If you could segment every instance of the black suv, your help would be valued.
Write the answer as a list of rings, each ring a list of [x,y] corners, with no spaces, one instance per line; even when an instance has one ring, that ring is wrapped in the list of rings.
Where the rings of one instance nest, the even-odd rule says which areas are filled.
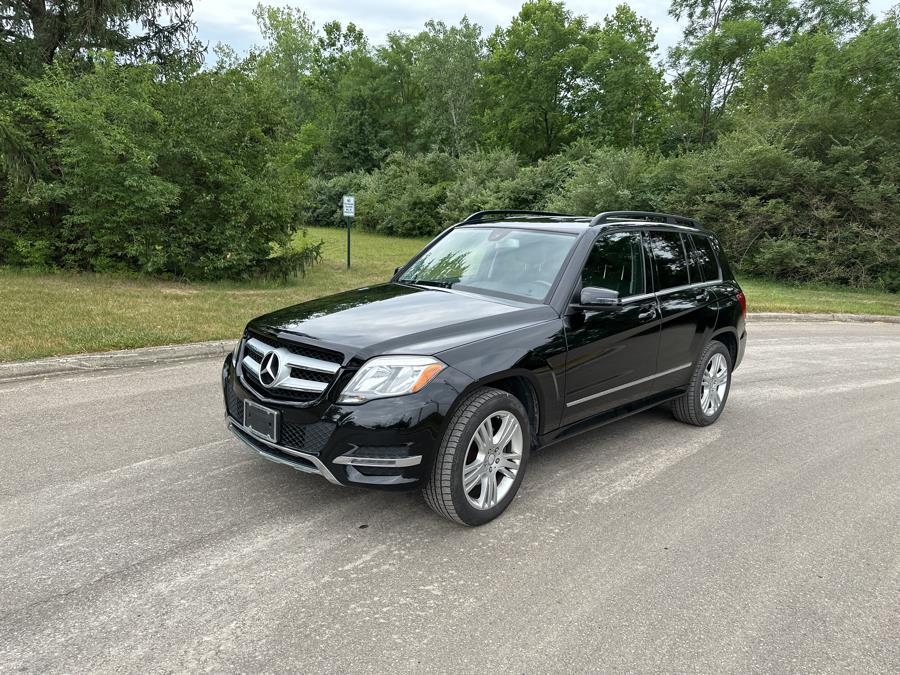
[[[268,459],[323,476],[332,483],[390,489],[422,488],[427,502],[439,514],[465,525],[483,524],[505,511],[522,481],[530,450],[670,400],[676,419],[702,427],[717,420],[727,400],[732,374],[744,354],[746,304],[715,236],[685,217],[645,212],[605,212],[592,218],[542,212],[482,211],[445,231],[383,284],[345,292],[279,310],[251,321],[222,371],[227,426],[242,441]]]

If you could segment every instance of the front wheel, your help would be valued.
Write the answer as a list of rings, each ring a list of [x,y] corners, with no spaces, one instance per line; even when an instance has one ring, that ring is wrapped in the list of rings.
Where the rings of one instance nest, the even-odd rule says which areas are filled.
[[[730,390],[732,362],[730,352],[724,344],[714,340],[708,344],[701,354],[698,360],[685,393],[674,401],[672,408],[675,417],[680,421],[697,426],[706,426],[716,421],[724,408]]]
[[[519,400],[507,392],[490,388],[481,388],[470,395],[459,407],[451,419],[435,459],[430,478],[423,491],[426,502],[439,515],[464,525],[475,526],[486,523],[500,515],[512,501],[523,478],[530,447],[530,431],[527,413]]]

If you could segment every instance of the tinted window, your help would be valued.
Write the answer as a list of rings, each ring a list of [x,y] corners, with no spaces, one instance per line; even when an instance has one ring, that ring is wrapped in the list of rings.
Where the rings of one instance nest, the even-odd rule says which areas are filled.
[[[699,283],[703,281],[698,261],[691,243],[689,235],[683,235],[682,240],[686,251],[688,264],[689,278],[690,283]]]
[[[696,260],[702,271],[704,280],[709,281],[715,280],[719,278],[719,270],[717,261],[711,241],[708,237],[696,235],[691,235],[696,249]]]
[[[649,244],[655,263],[660,290],[689,284],[687,261],[681,235],[676,232],[649,232]]]
[[[602,236],[594,245],[582,272],[582,287],[600,287],[617,291],[621,297],[642,294],[644,290],[644,275],[639,233],[631,232],[621,232]]]

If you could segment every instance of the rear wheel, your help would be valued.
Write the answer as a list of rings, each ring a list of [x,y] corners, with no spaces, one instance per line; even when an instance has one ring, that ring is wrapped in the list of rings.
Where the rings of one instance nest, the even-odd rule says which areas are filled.
[[[706,426],[715,422],[722,413],[730,390],[732,366],[730,352],[724,344],[714,340],[707,345],[698,360],[685,393],[673,402],[672,409],[675,417],[680,421],[697,426]]]
[[[480,525],[494,519],[504,511],[515,496],[523,477],[530,447],[530,430],[526,411],[519,400],[507,392],[490,388],[481,388],[469,396],[453,415],[435,459],[430,478],[424,489],[425,500],[435,512],[458,523],[471,526]]]

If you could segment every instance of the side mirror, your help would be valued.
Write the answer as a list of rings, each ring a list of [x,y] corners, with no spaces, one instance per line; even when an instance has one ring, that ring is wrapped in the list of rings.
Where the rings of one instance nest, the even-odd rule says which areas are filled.
[[[580,304],[585,307],[607,307],[616,306],[620,304],[619,292],[611,289],[598,287],[586,287],[582,289],[580,297]]]
[[[395,267],[394,271],[394,275],[395,275],[400,271],[401,267],[402,266],[397,266],[399,267]]]

